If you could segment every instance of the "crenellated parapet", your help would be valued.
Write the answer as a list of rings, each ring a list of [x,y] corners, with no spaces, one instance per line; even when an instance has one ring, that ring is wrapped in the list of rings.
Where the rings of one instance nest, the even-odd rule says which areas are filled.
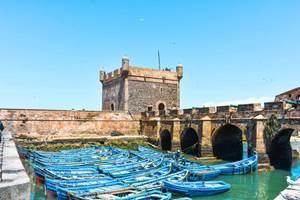
[[[121,77],[121,76],[125,76],[131,78],[129,79],[134,80],[148,82],[158,82],[174,84],[178,84],[178,82],[183,76],[183,65],[179,63],[176,67],[176,71],[172,71],[172,70],[168,68],[162,69],[158,69],[142,67],[129,65],[129,60],[127,56],[122,57],[122,63],[121,67],[111,72],[105,72],[104,70],[100,70],[100,82],[105,83]]]

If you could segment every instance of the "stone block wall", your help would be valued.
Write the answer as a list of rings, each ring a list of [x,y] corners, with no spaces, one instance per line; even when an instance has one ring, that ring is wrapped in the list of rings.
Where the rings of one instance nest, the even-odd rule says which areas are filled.
[[[264,104],[264,109],[267,110],[283,110],[284,108],[284,102],[267,102],[265,103]]]
[[[20,109],[0,109],[0,119],[3,123],[5,127],[13,128],[17,134],[29,135],[35,137],[77,137],[101,136],[110,135],[111,131],[114,130],[118,131],[126,135],[137,135],[140,128],[139,116],[132,116],[124,112],[109,112],[87,111],[57,110]]]
[[[152,106],[154,111],[155,110],[159,109],[157,108],[159,103],[163,103],[166,107],[164,108],[169,109],[173,107],[177,107],[178,105],[178,99],[177,92],[178,86],[175,84],[160,83],[152,82],[148,82],[129,80],[128,83],[129,92],[128,99],[128,106],[133,113],[138,113],[142,111],[146,111],[148,106]]]
[[[102,91],[102,110],[104,110],[108,111],[112,110],[112,106],[113,104],[113,109],[119,111],[124,110],[125,98],[125,82],[124,78],[120,76],[120,77],[113,79],[103,84]]]
[[[237,110],[237,111],[242,112],[251,112],[261,110],[261,104],[259,103],[254,103],[252,104],[239,104]]]
[[[238,109],[236,107],[230,106],[218,106],[217,108],[217,112],[234,112]]]
[[[275,97],[275,101],[279,101],[294,100],[292,101],[300,100],[300,87],[293,89],[278,95]]]

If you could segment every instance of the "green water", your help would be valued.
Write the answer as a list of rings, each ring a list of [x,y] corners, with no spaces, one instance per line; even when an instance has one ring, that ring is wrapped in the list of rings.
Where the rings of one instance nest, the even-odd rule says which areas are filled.
[[[223,200],[237,200],[235,199],[244,200],[256,199],[263,200],[269,200],[273,199],[278,195],[280,191],[287,187],[286,176],[291,175],[295,177],[298,174],[300,174],[300,159],[294,162],[291,172],[287,171],[280,170],[276,170],[268,172],[255,172],[251,174],[241,175],[224,175],[220,176],[215,180],[222,180],[227,182],[231,184],[231,190],[225,193],[208,197],[198,197],[192,199]],[[52,197],[46,197],[43,184],[36,183],[32,174],[32,170],[29,165],[27,161],[24,161],[24,164],[31,178],[32,188],[31,196],[31,200],[52,200],[57,199]]]

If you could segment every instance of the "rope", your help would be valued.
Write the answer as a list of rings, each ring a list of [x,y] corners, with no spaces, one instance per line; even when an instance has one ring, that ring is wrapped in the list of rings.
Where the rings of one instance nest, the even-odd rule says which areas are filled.
[[[190,151],[191,150],[192,150],[193,147],[197,147],[195,146],[199,144],[197,143],[194,144],[182,150],[184,152],[188,150]],[[189,150],[189,149],[190,149],[190,150]]]

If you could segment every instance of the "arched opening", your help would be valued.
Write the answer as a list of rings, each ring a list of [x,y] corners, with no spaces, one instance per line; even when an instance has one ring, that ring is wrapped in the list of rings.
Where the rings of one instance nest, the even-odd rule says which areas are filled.
[[[159,111],[164,111],[165,109],[165,105],[163,103],[159,103],[158,108]]]
[[[171,133],[166,129],[164,130],[160,133],[160,142],[162,150],[169,151],[172,149],[172,140]]]
[[[114,111],[114,104],[111,104],[111,111]]]
[[[300,95],[298,95],[296,99],[298,101],[300,101]]]
[[[294,130],[295,129],[288,128],[287,129],[283,129],[278,132],[273,139],[271,143],[271,146],[269,154],[270,164],[276,168],[277,169],[281,169],[290,170],[292,163],[292,148],[290,142],[290,138]]]
[[[0,121],[0,143],[2,139],[2,133],[1,133],[4,129],[4,127],[2,121]]]
[[[0,122],[0,132],[4,130],[4,126],[1,120]]]
[[[182,132],[181,137],[181,150],[185,153],[196,156],[200,156],[201,154],[201,150],[198,136],[196,131],[192,128],[187,128]]]
[[[226,124],[215,131],[212,142],[214,156],[218,157],[217,158],[229,161],[234,161],[241,160],[243,157],[243,151],[242,134],[242,130],[236,126],[235,126],[231,124]]]

